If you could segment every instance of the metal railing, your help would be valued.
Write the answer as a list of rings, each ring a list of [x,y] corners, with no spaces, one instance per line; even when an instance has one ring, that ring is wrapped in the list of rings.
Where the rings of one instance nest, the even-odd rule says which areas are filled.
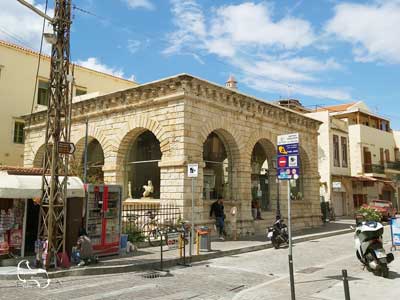
[[[374,164],[364,164],[364,173],[369,173],[384,174],[385,170],[385,166],[384,165]]]
[[[124,204],[122,210],[122,233],[129,234],[133,234],[146,238],[156,230],[163,230],[167,228],[177,228],[182,220],[182,213],[183,211],[182,206],[178,206],[173,204],[147,203],[131,203],[128,205]]]
[[[391,162],[389,161],[385,163],[386,168],[389,169],[400,171],[400,162],[396,161],[394,162]]]

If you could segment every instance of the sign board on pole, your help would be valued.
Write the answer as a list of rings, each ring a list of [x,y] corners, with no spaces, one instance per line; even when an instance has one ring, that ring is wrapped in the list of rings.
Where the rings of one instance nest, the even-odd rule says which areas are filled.
[[[277,167],[278,171],[277,173],[278,179],[284,180],[297,179],[299,176],[300,159],[299,158],[299,133],[292,133],[278,136],[277,145]]]
[[[188,177],[198,177],[198,164],[188,164]]]
[[[342,187],[341,182],[332,182],[332,186],[334,190],[335,189],[340,190]]]
[[[58,150],[60,154],[64,154],[71,155],[74,153],[76,148],[74,144],[69,142],[65,142],[59,141],[58,144]]]
[[[391,221],[391,226],[392,240],[393,246],[400,246],[400,218],[392,218]]]
[[[168,250],[171,250],[178,249],[179,239],[180,237],[180,233],[178,232],[171,233],[171,232],[167,234],[167,239],[166,243],[168,247]]]

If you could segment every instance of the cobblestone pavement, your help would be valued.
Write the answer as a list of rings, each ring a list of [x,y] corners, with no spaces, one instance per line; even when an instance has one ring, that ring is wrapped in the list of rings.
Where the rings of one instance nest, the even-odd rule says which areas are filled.
[[[265,250],[220,258],[196,264],[192,267],[178,267],[171,269],[169,273],[155,273],[128,273],[111,275],[76,277],[68,277],[57,280],[53,280],[48,288],[44,289],[15,287],[15,281],[0,281],[0,299],[73,299],[86,300],[109,299],[165,299],[169,300],[188,299],[198,300],[231,299],[237,300],[266,299],[290,299],[287,260],[287,249],[269,249]],[[344,299],[343,286],[341,280],[341,269],[347,269],[351,280],[350,285],[352,299],[376,299],[383,296],[396,298],[400,291],[400,259],[399,250],[395,255],[395,262],[391,264],[390,280],[377,277],[362,268],[355,257],[353,247],[353,234],[347,234],[338,236],[296,244],[294,250],[294,255],[296,290],[296,299],[301,300],[321,299],[328,300]],[[385,238],[387,249],[389,246],[387,232]]]

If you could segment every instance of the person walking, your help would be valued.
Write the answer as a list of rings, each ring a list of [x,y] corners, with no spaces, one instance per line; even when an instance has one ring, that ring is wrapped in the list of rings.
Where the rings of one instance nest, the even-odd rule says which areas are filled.
[[[223,201],[223,197],[219,196],[217,201],[216,201],[211,205],[210,214],[210,218],[212,218],[213,214],[216,220],[216,226],[218,230],[220,240],[225,240],[224,236],[226,236],[225,229],[225,217]]]

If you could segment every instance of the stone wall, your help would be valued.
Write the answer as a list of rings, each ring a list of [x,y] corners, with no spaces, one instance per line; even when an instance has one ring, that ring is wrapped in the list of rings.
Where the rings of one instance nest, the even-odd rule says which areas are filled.
[[[98,140],[104,151],[104,163],[103,167],[105,182],[124,185],[124,195],[127,196],[124,164],[130,144],[144,131],[149,130],[154,134],[160,143],[162,158],[158,164],[161,172],[160,200],[184,205],[184,218],[191,218],[192,179],[187,177],[187,163],[199,163],[199,177],[195,179],[194,191],[196,224],[208,224],[212,223],[208,216],[211,200],[203,200],[203,145],[210,133],[215,132],[223,142],[229,156],[229,192],[226,199],[229,206],[236,205],[239,210],[239,219],[242,228],[252,226],[251,207],[251,169],[250,164],[252,151],[256,143],[260,142],[267,154],[269,167],[273,165],[271,160],[276,154],[277,135],[295,132],[300,132],[301,155],[304,181],[304,199],[293,204],[293,217],[297,228],[315,226],[320,223],[319,190],[319,179],[317,167],[317,133],[319,122],[303,116],[297,113],[247,96],[239,93],[187,75],[180,75],[175,77],[73,104],[73,117],[71,140],[77,145],[76,158],[80,160],[83,154],[86,117],[89,121],[89,138]],[[32,125],[26,130],[25,166],[39,166],[44,148],[45,113],[36,113],[32,119]],[[287,189],[282,181],[281,186],[281,211],[286,212]],[[272,179],[270,188],[272,203],[272,210],[276,210],[276,182]]]

